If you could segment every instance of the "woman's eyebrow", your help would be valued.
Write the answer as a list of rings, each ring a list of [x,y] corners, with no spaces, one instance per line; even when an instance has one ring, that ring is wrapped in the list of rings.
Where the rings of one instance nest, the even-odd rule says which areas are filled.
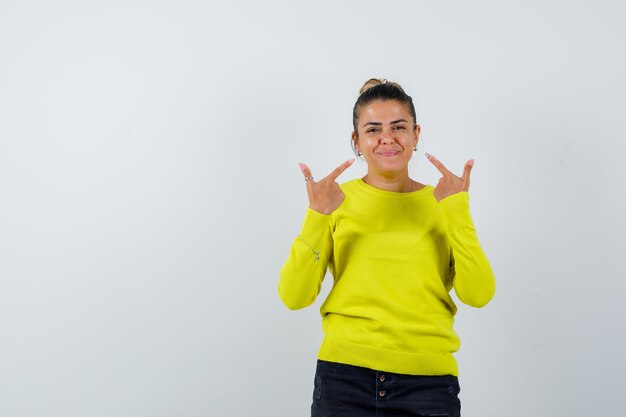
[[[368,126],[369,125],[380,126],[383,124],[380,122],[366,122],[362,127]],[[400,119],[390,122],[391,125],[401,123],[406,123],[408,122],[404,119]]]
[[[364,127],[369,125],[380,126],[383,124],[381,122],[368,122],[361,126]]]

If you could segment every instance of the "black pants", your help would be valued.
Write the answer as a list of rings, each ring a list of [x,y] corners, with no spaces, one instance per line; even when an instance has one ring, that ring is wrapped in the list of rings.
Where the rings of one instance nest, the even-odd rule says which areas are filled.
[[[342,364],[318,360],[315,379],[311,417],[400,417],[421,416],[460,417],[460,402],[458,396],[460,390],[457,377],[451,375],[437,376],[419,376],[399,374]]]

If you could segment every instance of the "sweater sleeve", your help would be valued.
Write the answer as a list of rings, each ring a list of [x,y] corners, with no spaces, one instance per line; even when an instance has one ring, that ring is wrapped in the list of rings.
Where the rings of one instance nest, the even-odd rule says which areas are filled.
[[[281,269],[278,290],[280,298],[289,309],[301,309],[308,306],[314,302],[320,290],[322,282],[326,274],[328,261],[332,252],[332,239],[330,230],[331,220],[331,215],[325,215],[308,208],[300,234],[293,243],[287,260]]]
[[[442,207],[447,224],[447,228],[451,246],[452,256],[452,271],[454,278],[454,288],[457,295],[462,302],[473,307],[482,307],[490,301],[495,292],[495,278],[488,260],[480,245],[469,210],[469,193],[461,192],[444,198],[440,203]]]

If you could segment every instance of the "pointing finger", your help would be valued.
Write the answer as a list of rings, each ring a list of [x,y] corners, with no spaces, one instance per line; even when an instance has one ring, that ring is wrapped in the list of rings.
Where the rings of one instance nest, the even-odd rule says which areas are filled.
[[[465,164],[463,175],[462,178],[464,185],[464,189],[466,192],[469,188],[471,170],[472,170],[474,164],[474,160],[472,159]]]
[[[305,182],[306,181],[312,180],[312,176],[311,171],[307,165],[303,163],[300,163],[298,164],[305,178]]]
[[[355,159],[351,159],[343,163],[329,174],[328,177],[329,178],[334,181],[336,179],[349,167],[351,166]]]
[[[441,172],[444,176],[451,175],[451,173],[437,158],[430,154],[426,154],[426,156],[431,163]]]
[[[306,164],[302,163],[298,164],[305,178],[306,187],[307,195],[309,199],[310,203],[312,201],[313,197],[313,188],[314,182],[309,168]]]
[[[472,159],[465,164],[462,178],[464,182],[467,181],[469,181],[470,174],[474,164],[474,160]]]

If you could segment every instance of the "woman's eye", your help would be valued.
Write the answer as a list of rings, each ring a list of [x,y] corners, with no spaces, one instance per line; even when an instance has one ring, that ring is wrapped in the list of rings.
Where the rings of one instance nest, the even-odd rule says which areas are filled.
[[[398,130],[404,130],[405,128],[405,126],[396,126],[395,129]]]
[[[379,130],[375,128],[371,128],[369,129],[365,132],[370,133],[377,132]]]

